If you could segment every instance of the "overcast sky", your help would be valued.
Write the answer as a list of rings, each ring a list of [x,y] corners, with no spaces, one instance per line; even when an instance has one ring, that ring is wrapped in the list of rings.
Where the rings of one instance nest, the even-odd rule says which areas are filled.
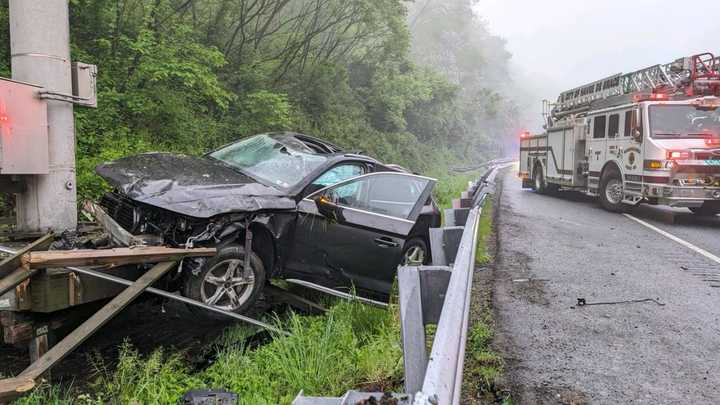
[[[537,88],[554,94],[545,94],[546,98],[555,98],[557,91],[568,89],[617,73],[630,71],[655,64],[670,62],[680,57],[707,51],[720,54],[720,1],[614,0],[480,0],[478,11],[487,21],[492,32],[507,39],[509,49],[513,54],[513,63],[523,76],[539,80]]]

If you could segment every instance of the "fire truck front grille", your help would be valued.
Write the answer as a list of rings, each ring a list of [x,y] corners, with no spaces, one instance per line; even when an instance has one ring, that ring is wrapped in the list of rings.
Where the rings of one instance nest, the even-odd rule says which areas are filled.
[[[135,205],[133,201],[116,193],[106,193],[102,198],[100,202],[101,207],[121,226],[129,232],[135,232],[138,225],[138,212],[139,208]]]

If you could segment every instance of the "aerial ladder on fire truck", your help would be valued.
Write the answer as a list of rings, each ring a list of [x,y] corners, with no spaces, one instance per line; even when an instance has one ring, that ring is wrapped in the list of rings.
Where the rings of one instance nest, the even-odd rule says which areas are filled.
[[[575,115],[593,109],[629,101],[633,96],[654,94],[656,99],[676,97],[686,97],[690,98],[703,95],[716,95],[720,93],[720,57],[715,57],[711,52],[678,59],[670,63],[655,65],[625,74],[620,73],[561,93],[556,103],[552,104],[546,102],[545,116],[548,126],[570,115]]]

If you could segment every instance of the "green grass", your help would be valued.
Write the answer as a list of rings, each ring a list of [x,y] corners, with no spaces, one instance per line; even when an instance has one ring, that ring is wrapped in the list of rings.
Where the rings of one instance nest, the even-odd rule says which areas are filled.
[[[480,177],[480,173],[464,173],[457,175],[445,174],[433,176],[438,179],[433,191],[433,194],[439,206],[443,209],[452,207],[452,200],[459,197],[462,191],[467,191],[469,182],[475,181]]]
[[[81,398],[79,399],[74,396],[71,388],[63,388],[58,385],[50,385],[46,383],[43,383],[33,390],[30,394],[15,401],[13,404],[22,405],[47,404],[48,405],[71,405],[87,403]]]
[[[476,266],[483,266],[489,264],[493,259],[490,254],[488,248],[488,240],[491,233],[492,232],[494,208],[492,199],[488,198],[485,202],[483,208],[479,223],[477,247],[476,248]]]
[[[291,332],[291,336],[277,336],[268,344],[255,349],[248,349],[244,344],[248,329],[242,326],[230,327],[216,343],[219,350],[216,361],[205,370],[193,372],[186,363],[182,353],[168,353],[161,348],[147,356],[142,356],[128,344],[122,345],[118,366],[109,372],[100,360],[91,362],[97,374],[95,382],[84,392],[69,388],[44,385],[17,403],[24,404],[174,404],[188,389],[221,388],[240,394],[241,404],[289,404],[301,389],[308,395],[338,396],[351,389],[365,386],[377,390],[399,390],[402,376],[402,354],[399,325],[395,310],[383,310],[356,303],[340,302],[324,316],[300,316],[293,314],[282,325]]]

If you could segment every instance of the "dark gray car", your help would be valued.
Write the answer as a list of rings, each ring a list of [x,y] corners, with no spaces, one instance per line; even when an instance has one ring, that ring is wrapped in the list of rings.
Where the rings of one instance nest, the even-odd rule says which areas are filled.
[[[142,154],[99,166],[96,171],[116,188],[104,196],[100,204],[125,229],[148,240],[173,246],[215,246],[220,250],[215,258],[184,261],[182,273],[176,281],[186,296],[226,309],[241,312],[253,304],[268,278],[297,278],[335,288],[355,287],[360,292],[384,297],[389,293],[398,264],[409,261],[426,262],[430,255],[428,245],[429,228],[440,226],[440,212],[430,196],[435,180],[388,166],[368,156],[343,152],[339,147],[305,135],[293,133],[261,134],[232,144],[200,157],[163,153]]]

